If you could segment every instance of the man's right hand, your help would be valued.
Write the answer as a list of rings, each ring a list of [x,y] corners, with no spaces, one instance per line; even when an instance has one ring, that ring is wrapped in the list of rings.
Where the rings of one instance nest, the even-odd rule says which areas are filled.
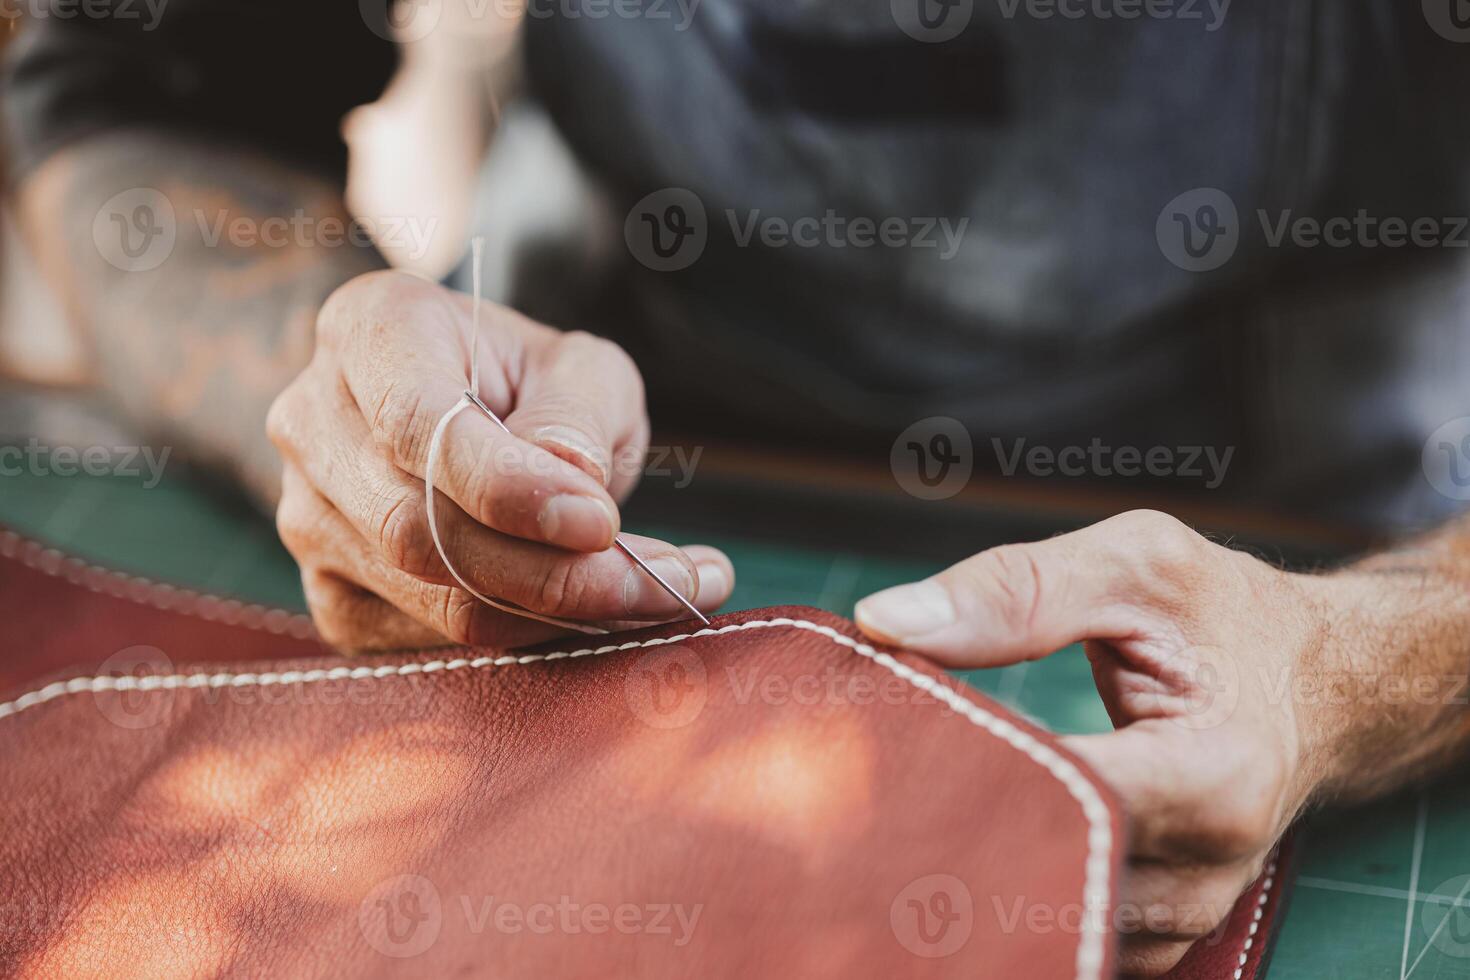
[[[445,643],[514,646],[554,636],[555,628],[494,610],[455,585],[430,536],[423,486],[431,434],[467,387],[470,298],[406,274],[379,271],[355,278],[334,292],[320,310],[312,361],[271,407],[267,428],[285,463],[277,522],[282,539],[301,567],[307,601],[323,639],[343,649],[377,649]],[[561,333],[489,302],[482,309],[479,395],[513,433],[508,435],[477,411],[462,411],[448,427],[437,465],[435,513],[443,547],[459,573],[479,591],[552,617],[593,622],[652,621],[677,617],[680,606],[611,546],[620,526],[617,504],[635,485],[649,434],[641,380],[630,358],[614,344],[582,333]],[[733,586],[733,566],[719,550],[696,545],[683,550],[660,541],[628,535],[624,539],[670,583],[706,611],[726,601]]]

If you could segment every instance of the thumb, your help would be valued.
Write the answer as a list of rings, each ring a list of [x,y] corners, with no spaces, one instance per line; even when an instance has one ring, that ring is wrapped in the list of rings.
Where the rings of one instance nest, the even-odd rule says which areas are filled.
[[[583,333],[564,334],[531,352],[528,370],[517,395],[516,408],[505,420],[512,433],[566,460],[598,480],[605,487],[613,486],[619,473],[619,454],[627,450],[634,461],[641,462],[647,431],[642,380],[631,360],[615,344]]]
[[[1219,749],[1206,746],[1192,732],[1175,727],[1166,719],[1145,719],[1104,734],[1062,736],[1061,744],[1077,756],[1110,786],[1130,819],[1130,851],[1136,858],[1161,859],[1177,856],[1180,842],[1210,836],[1199,816],[1201,801],[1214,801],[1210,811],[1216,816],[1227,816],[1233,803],[1248,802],[1248,793],[1224,799],[1215,774],[1220,767],[1208,761],[1219,757]]]
[[[1105,545],[1090,528],[1041,542],[1003,546],[978,554],[930,578],[879,592],[857,603],[856,622],[869,637],[927,655],[948,666],[970,668],[999,666],[1043,657],[1079,640],[1120,638],[1131,632],[1121,604],[1109,601],[1117,563],[1106,560]]]

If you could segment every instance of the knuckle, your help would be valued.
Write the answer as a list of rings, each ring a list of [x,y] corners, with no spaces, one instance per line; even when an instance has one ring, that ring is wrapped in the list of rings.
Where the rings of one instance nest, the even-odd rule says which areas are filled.
[[[341,648],[353,646],[357,638],[355,625],[359,618],[352,613],[352,604],[345,587],[322,574],[309,573],[303,576],[303,589],[311,616],[318,633],[328,645]]]
[[[548,565],[539,576],[531,592],[530,599],[537,611],[548,615],[559,616],[569,615],[580,607],[584,586],[575,561],[559,560]]]
[[[477,616],[478,600],[461,589],[445,587],[442,592],[439,611],[440,631],[453,642],[463,645],[471,645],[474,641],[475,624]]]
[[[295,444],[299,414],[299,397],[296,386],[301,383],[299,379],[281,392],[273,401],[268,411],[266,419],[266,434],[269,439],[278,449],[285,451]]]
[[[275,521],[278,536],[286,548],[299,563],[307,562],[317,543],[317,528],[319,523],[311,512],[309,503],[302,495],[286,492],[282,496],[277,508]]]
[[[568,347],[585,351],[589,359],[593,360],[605,375],[613,375],[635,386],[641,392],[642,378],[634,359],[622,346],[612,340],[582,331],[571,331],[563,335],[561,342]]]
[[[426,424],[422,394],[417,391],[405,388],[402,382],[389,383],[370,409],[369,426],[375,445],[398,464],[404,464],[426,453],[433,422]]]
[[[380,549],[390,563],[396,568],[418,578],[425,578],[437,567],[435,547],[428,526],[426,509],[416,496],[405,494],[384,499],[374,522]]]
[[[359,311],[370,309],[395,300],[412,283],[421,284],[421,280],[397,270],[375,270],[355,277],[342,284],[330,293],[317,312],[316,323],[316,336],[320,344],[330,347],[350,336],[361,326],[380,323],[376,318],[365,318],[359,315]]]
[[[355,326],[356,318],[352,313],[362,289],[362,277],[356,277],[340,285],[329,294],[318,310],[315,322],[315,335],[318,345],[332,349]]]
[[[1191,564],[1200,556],[1205,540],[1186,524],[1165,513],[1149,510],[1136,510],[1124,514],[1115,519],[1119,524],[1119,529],[1130,539],[1142,545],[1148,560],[1155,567],[1176,568]]]
[[[1023,545],[1003,545],[989,550],[978,556],[971,570],[981,595],[990,599],[1001,622],[1006,628],[1017,632],[1027,630],[1033,623],[1043,600],[1046,584],[1041,566],[1032,550]]]

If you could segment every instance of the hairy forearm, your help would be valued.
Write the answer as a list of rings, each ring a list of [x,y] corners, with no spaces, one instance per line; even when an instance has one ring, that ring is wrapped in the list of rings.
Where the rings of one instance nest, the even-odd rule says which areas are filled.
[[[1309,710],[1322,734],[1321,743],[1335,748],[1321,760],[1323,798],[1364,799],[1419,781],[1470,761],[1470,566],[1470,520],[1462,519],[1424,536],[1318,579],[1322,618],[1321,643],[1302,666],[1305,683],[1295,685],[1299,701],[1305,691],[1315,692]]]
[[[93,139],[60,152],[24,182],[18,199],[23,228],[71,317],[88,338],[96,379],[144,430],[239,481],[261,504],[270,505],[278,494],[279,464],[263,428],[269,404],[309,360],[316,311],[331,291],[355,275],[384,266],[375,249],[351,241],[339,186],[230,148],[155,133],[127,133]],[[138,188],[154,188],[168,204],[139,212],[138,205],[160,200]],[[177,236],[167,248],[169,226]]]

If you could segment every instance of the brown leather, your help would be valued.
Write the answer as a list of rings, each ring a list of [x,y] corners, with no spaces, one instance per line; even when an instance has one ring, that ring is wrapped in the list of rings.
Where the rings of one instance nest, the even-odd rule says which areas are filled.
[[[1268,858],[1264,872],[1240,898],[1227,921],[1211,935],[1195,943],[1180,964],[1167,974],[1165,980],[1253,980],[1264,976],[1272,945],[1289,895],[1293,866],[1294,834],[1288,834]]]
[[[1125,837],[1107,790],[1047,734],[922,661],[865,646],[849,622],[806,608],[727,615],[693,637],[684,624],[628,634],[590,651],[585,638],[518,654],[457,650],[349,660],[324,653],[301,620],[125,580],[0,535],[0,614],[23,616],[30,642],[8,659],[0,711],[0,883],[12,912],[0,930],[0,975],[100,975],[879,976],[1110,977],[1114,940],[1107,927]]]
[[[97,673],[132,672],[134,665],[145,664],[155,671],[169,672],[175,662],[241,662],[288,657],[324,656],[331,652],[317,640],[309,620],[304,616],[192,592],[100,568],[0,528],[0,613],[8,637],[20,640],[0,658],[0,692],[18,692],[53,677]]]

